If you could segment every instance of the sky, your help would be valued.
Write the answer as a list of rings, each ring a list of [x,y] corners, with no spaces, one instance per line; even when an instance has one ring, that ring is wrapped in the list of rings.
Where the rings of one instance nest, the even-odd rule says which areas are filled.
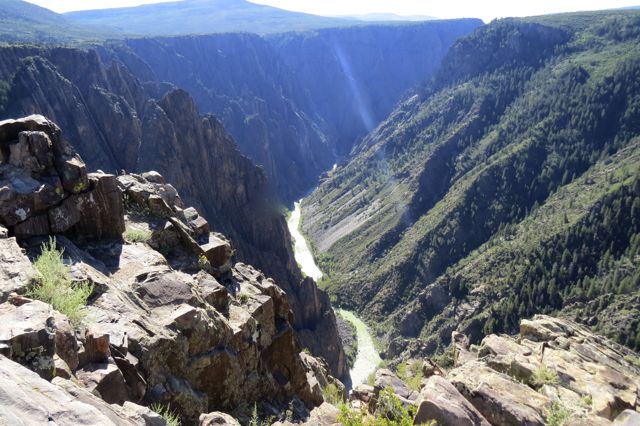
[[[552,13],[613,8],[640,5],[640,0],[464,0],[274,0],[250,0],[254,3],[269,5],[285,9],[328,16],[352,15],[374,13],[394,13],[400,15],[425,15],[439,18],[478,17],[487,22],[495,18],[511,16],[528,16]],[[171,0],[28,0],[32,2],[60,13],[69,11],[131,6],[150,3],[158,3]]]

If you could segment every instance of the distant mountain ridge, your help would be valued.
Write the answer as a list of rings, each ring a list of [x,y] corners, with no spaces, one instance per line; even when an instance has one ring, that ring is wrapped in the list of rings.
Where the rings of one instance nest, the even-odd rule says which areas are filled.
[[[354,19],[365,21],[409,21],[413,22],[418,21],[437,20],[438,18],[432,16],[422,15],[400,15],[393,13],[369,13],[367,14],[339,15],[335,17],[341,18]]]
[[[88,29],[72,22],[67,18],[48,9],[20,0],[0,0],[0,42],[67,42],[75,40],[92,40],[106,37],[106,32],[100,29]]]
[[[174,2],[151,4],[133,7],[70,12],[63,15],[76,24],[110,27],[125,33],[148,36],[157,35],[172,35],[205,34],[231,32],[249,32],[261,34],[305,30],[324,27],[334,27],[361,24],[358,20],[326,17],[288,11],[268,6],[260,5],[241,0],[183,0]]]

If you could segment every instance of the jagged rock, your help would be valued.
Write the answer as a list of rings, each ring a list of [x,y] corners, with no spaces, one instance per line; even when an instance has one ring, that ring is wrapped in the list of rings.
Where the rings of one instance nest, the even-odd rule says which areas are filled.
[[[436,420],[438,425],[445,426],[492,426],[484,417],[470,402],[466,400],[450,382],[440,376],[431,376],[426,382],[420,393],[420,397],[416,414],[414,418],[414,424],[426,423],[431,420]]]
[[[48,212],[48,221],[52,233],[62,233],[67,231],[80,221],[81,216],[76,197],[69,197],[62,202],[60,206],[52,208]],[[33,233],[33,235],[45,235],[47,234],[41,231],[40,233]]]
[[[201,414],[199,418],[199,426],[240,426],[239,422],[229,415],[224,413],[218,412],[213,412],[206,414]]]
[[[522,424],[543,426],[545,423],[543,414],[550,402],[548,398],[525,385],[521,384],[477,361],[471,361],[455,369],[449,373],[448,378],[455,386],[491,424],[498,425]]]
[[[12,228],[16,237],[22,239],[35,236],[72,231],[86,238],[120,238],[123,231],[122,206],[121,194],[116,185],[115,177],[103,174],[87,175],[86,166],[69,145],[62,140],[60,128],[42,116],[32,116],[17,120],[0,121],[0,145],[9,146],[8,161],[0,165],[0,223]]]
[[[121,239],[122,234],[125,230],[124,219],[124,209],[122,195],[114,175],[99,173],[89,173],[90,190],[77,196],[77,204],[80,211],[80,219],[73,229],[76,234],[88,239]]]
[[[72,371],[78,368],[79,364],[78,349],[79,349],[77,340],[75,335],[75,331],[68,318],[58,312],[54,312],[55,330],[55,353],[68,367]]]
[[[110,337],[108,333],[102,330],[99,330],[95,325],[91,325],[86,328],[83,344],[83,349],[79,354],[79,362],[80,366],[92,363],[105,363],[111,354],[109,346],[110,341]]]
[[[364,384],[360,384],[350,391],[350,400],[358,400],[368,404],[376,398],[375,388],[372,386]]]
[[[213,268],[221,268],[228,262],[232,254],[232,250],[230,244],[226,241],[221,239],[214,235],[210,235],[208,243],[204,244],[202,247],[205,256]]]
[[[105,362],[100,364],[94,363],[85,365],[75,373],[78,380],[86,389],[110,404],[117,404],[122,405],[125,401],[129,399],[124,378],[121,372],[113,361],[109,359]]]
[[[80,424],[92,426],[123,425],[160,426],[166,423],[148,409],[130,404],[122,408],[108,404],[90,393],[79,388],[69,381],[57,378],[51,383],[43,379],[33,372],[1,355],[0,356],[0,421],[3,424],[20,426],[49,424],[54,423],[60,426],[75,426]],[[73,389],[75,393],[70,393],[67,389]]]
[[[419,396],[418,392],[412,390],[390,370],[382,368],[377,370],[375,374],[375,385],[376,393],[385,388],[391,388],[398,397],[400,397],[404,404],[410,404],[417,400]]]
[[[203,299],[211,305],[221,312],[227,312],[230,301],[229,292],[226,287],[222,286],[213,276],[201,270],[197,277],[198,284],[197,289]]]
[[[44,378],[49,380],[53,377],[54,369],[53,357],[55,352],[55,334],[54,321],[51,306],[39,301],[35,301],[17,307],[7,303],[0,304],[0,350],[2,354],[34,371]]]
[[[27,287],[33,284],[35,277],[37,277],[37,273],[28,258],[24,255],[15,238],[0,238],[0,263],[2,266],[0,269],[0,303],[5,302],[12,292],[24,293]]]

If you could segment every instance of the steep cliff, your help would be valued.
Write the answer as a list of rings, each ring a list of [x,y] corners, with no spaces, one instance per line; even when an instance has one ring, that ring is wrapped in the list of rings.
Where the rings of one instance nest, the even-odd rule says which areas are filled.
[[[212,228],[227,235],[233,242],[238,260],[252,263],[276,280],[287,293],[294,311],[296,328],[313,337],[306,346],[323,354],[338,377],[345,372],[344,354],[338,339],[333,315],[326,303],[315,317],[305,314],[306,307],[317,305],[316,300],[326,298],[315,286],[302,285],[302,278],[291,253],[288,231],[282,214],[267,197],[268,191],[264,174],[240,153],[217,119],[198,115],[193,100],[182,90],[172,90],[157,101],[148,97],[141,83],[119,63],[104,66],[95,50],[6,47],[0,50],[3,66],[1,79],[10,82],[4,116],[43,113],[55,120],[65,129],[65,135],[75,146],[90,168],[116,173],[122,171],[158,170],[170,179],[189,204],[196,206],[212,224]],[[317,341],[327,341],[329,345],[318,345]]]
[[[638,348],[636,322],[632,305],[638,291],[638,189],[638,104],[639,100],[637,30],[638,14],[610,12],[494,22],[455,43],[432,80],[402,104],[355,149],[353,161],[335,171],[303,205],[304,230],[314,242],[338,303],[357,309],[378,325],[387,342],[389,357],[434,353],[448,344],[451,330],[463,330],[476,342],[491,331],[514,331],[521,317],[570,309],[577,318],[608,331],[620,342]],[[608,306],[627,306],[625,326],[615,329],[615,321],[596,315]]]
[[[305,33],[289,33],[273,35],[267,38],[295,76],[302,82],[304,92],[312,102],[306,107],[310,114],[320,118],[320,122],[334,151],[341,157],[348,155],[356,141],[371,132],[392,111],[394,107],[408,91],[429,78],[438,68],[449,48],[457,39],[470,33],[483,23],[477,19],[443,20],[419,23],[391,25],[373,25],[336,29],[322,29]]]
[[[329,376],[323,363],[303,353],[294,332],[293,316],[286,293],[252,266],[232,262],[233,251],[225,236],[210,231],[208,222],[193,208],[185,205],[176,189],[156,172],[120,175],[87,172],[84,162],[63,139],[60,128],[40,115],[23,119],[0,122],[0,171],[3,202],[0,217],[0,257],[3,271],[0,277],[0,352],[5,356],[29,368],[45,380],[60,378],[41,386],[56,397],[39,409],[27,404],[28,419],[37,422],[81,417],[92,424],[101,424],[106,415],[116,424],[131,412],[142,411],[135,404],[167,406],[187,424],[197,424],[200,415],[219,410],[246,417],[255,402],[263,414],[284,413],[290,402],[296,407],[294,416],[303,417],[323,402],[322,389],[330,381],[340,388],[341,384]],[[22,383],[14,379],[19,370],[1,357],[2,375],[10,381],[1,383],[3,402],[27,402],[18,395],[6,395],[11,386],[19,388],[36,381],[28,373]],[[119,408],[97,403],[95,395],[110,404],[135,403]],[[0,419],[14,419],[14,411],[0,410]],[[103,414],[87,420],[86,412],[93,407]],[[64,400],[84,400],[85,406],[79,403],[60,408]]]
[[[407,91],[432,74],[449,47],[456,39],[482,24],[479,20],[457,20],[403,25],[379,25],[276,35],[264,39],[254,35],[237,34],[128,40],[125,46],[117,44],[111,46],[114,52],[103,52],[106,57],[117,57],[143,81],[169,82],[190,92],[201,112],[213,112],[219,117],[238,143],[241,150],[264,169],[278,196],[289,204],[298,199],[314,186],[321,173],[330,168],[337,158],[347,155],[357,138],[365,135],[383,119]]]

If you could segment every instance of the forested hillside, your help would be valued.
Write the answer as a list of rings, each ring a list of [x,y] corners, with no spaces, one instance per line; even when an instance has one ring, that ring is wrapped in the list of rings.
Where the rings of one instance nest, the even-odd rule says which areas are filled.
[[[401,106],[356,148],[355,158],[328,177],[303,206],[304,230],[312,238],[329,278],[326,283],[338,304],[359,310],[383,330],[399,330],[401,336],[386,335],[389,355],[430,354],[449,341],[451,331],[458,328],[477,341],[485,333],[515,330],[519,319],[540,312],[564,312],[594,326],[631,347],[637,347],[637,308],[628,309],[638,297],[638,223],[640,219],[638,140],[640,133],[640,15],[632,11],[498,20],[455,43],[435,76]],[[596,315],[616,306],[618,315]]]

